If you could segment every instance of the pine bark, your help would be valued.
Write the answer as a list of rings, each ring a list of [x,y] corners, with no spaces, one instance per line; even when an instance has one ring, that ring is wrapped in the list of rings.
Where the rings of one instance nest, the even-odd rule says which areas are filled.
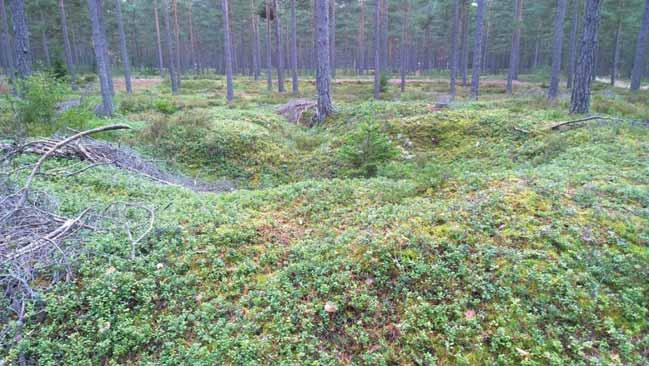
[[[451,39],[450,76],[450,97],[452,101],[456,96],[456,89],[458,69],[459,52],[458,43],[459,36],[460,30],[460,0],[453,0],[453,11],[451,27]]]
[[[162,8],[163,12],[164,29],[167,52],[168,60],[168,66],[170,77],[172,93],[175,96],[178,92],[179,86],[178,82],[178,78],[176,66],[176,62],[174,60],[175,48],[173,40],[171,33],[172,33],[171,16],[170,18],[169,8],[170,4],[167,2],[170,0],[164,0]]]
[[[232,51],[231,36],[229,13],[229,7],[228,0],[222,0],[222,8],[224,24],[224,44],[225,66],[226,71],[227,93],[226,97],[228,104],[232,102],[234,96],[233,87]]]
[[[4,0],[0,0],[0,15],[2,23],[2,32],[0,35],[0,46],[2,49],[3,65],[6,69],[5,71],[7,75],[13,75],[14,66],[14,59],[13,55],[14,53],[11,47],[7,14]]]
[[[273,0],[273,8],[275,16],[274,21],[274,31],[276,51],[276,64],[278,76],[278,91],[281,93],[285,92],[284,77],[284,55],[282,51],[283,50],[281,32],[281,24],[278,4],[277,0]]]
[[[469,50],[469,31],[468,27],[469,19],[468,13],[467,4],[466,0],[462,0],[461,11],[462,26],[461,47],[461,67],[460,67],[462,75],[462,84],[465,88],[468,84],[468,72]]]
[[[610,85],[615,86],[617,80],[620,61],[621,48],[622,40],[622,22],[619,22],[616,31],[614,43],[615,43],[613,54],[613,58],[611,68],[611,74]]]
[[[100,87],[102,98],[102,105],[101,114],[105,116],[112,116],[113,112],[113,88],[110,61],[108,57],[108,45],[106,37],[105,28],[103,23],[102,4],[101,0],[87,0],[88,5],[88,9],[92,27],[92,36],[97,67],[97,71],[100,79]]]
[[[132,94],[132,89],[130,67],[130,61],[129,57],[126,37],[124,27],[123,20],[123,16],[121,8],[121,4],[122,0],[115,0],[116,21],[117,21],[118,30],[120,41],[120,47],[121,53],[124,72],[125,84],[127,94],[130,95]]]
[[[389,39],[388,34],[389,30],[389,26],[388,3],[387,5],[388,0],[381,0],[381,23],[380,21],[381,29],[380,33],[381,43],[381,61],[382,71],[389,72]]]
[[[74,60],[71,46],[68,32],[67,19],[65,8],[64,0],[59,0],[59,12],[61,25],[61,29],[64,43],[64,53],[66,65],[70,78],[73,88],[76,88],[76,73]]]
[[[178,18],[177,0],[172,0],[173,22],[173,32],[175,44],[174,51],[174,56],[173,61],[175,62],[176,76],[176,83],[179,88],[181,83],[180,76],[182,72],[181,52],[180,49],[181,45],[180,38],[180,30]]]
[[[290,0],[291,14],[291,27],[290,31],[291,35],[290,44],[290,52],[292,75],[292,92],[295,96],[299,94],[298,66],[297,47],[297,30],[296,7],[295,0]]]
[[[44,56],[46,65],[49,67],[52,65],[49,46],[49,41],[47,35],[47,22],[41,9],[39,12],[40,13],[41,29],[41,34],[43,49]]]
[[[537,35],[534,46],[534,51],[532,63],[532,69],[536,69],[540,61],[540,47],[541,41],[540,36]]]
[[[582,36],[578,55],[572,91],[570,112],[578,114],[588,113],[590,109],[591,86],[594,69],[595,55],[595,51],[600,20],[600,11],[603,0],[586,0],[584,16],[584,23]]]
[[[621,50],[622,46],[623,26],[623,17],[621,13],[624,9],[624,0],[620,0],[618,9],[619,13],[617,22],[618,22],[615,35],[614,42],[614,47],[612,60],[611,71],[611,78],[610,82],[611,86],[615,86],[617,80],[620,61]]]
[[[475,40],[473,52],[472,78],[471,93],[471,97],[474,99],[478,99],[481,68],[483,40],[484,23],[485,19],[486,5],[486,0],[477,0],[477,5],[478,5],[476,17],[476,23]]]
[[[573,13],[572,26],[570,38],[569,55],[569,60],[567,80],[567,88],[571,89],[573,85],[576,63],[577,53],[578,33],[580,17],[580,5],[579,7],[580,0],[573,0]]]
[[[381,4],[382,0],[376,0],[375,13],[374,48],[374,70],[374,99],[380,99],[381,95],[381,76],[382,68],[381,61],[382,57],[381,46],[382,42],[381,41],[382,37],[381,36],[382,27],[381,22]]]
[[[639,90],[641,84],[641,80],[646,70],[646,53],[647,39],[649,35],[649,0],[645,0],[644,14],[637,40],[634,62],[631,77],[631,90],[635,91]]]
[[[271,18],[270,5],[270,0],[265,0],[266,29],[266,35],[265,33],[266,41],[266,51],[267,73],[267,85],[268,91],[272,91],[272,53],[271,46],[272,48],[271,41],[271,23],[270,16]]]
[[[250,4],[251,6],[251,22],[253,41],[254,42],[253,47],[252,53],[253,59],[253,69],[254,79],[258,80],[260,76],[261,58],[261,51],[259,31],[258,22],[258,17],[255,10],[256,9],[254,0],[251,0]]]
[[[155,21],[156,35],[157,47],[158,63],[159,73],[161,77],[164,77],[164,68],[163,53],[161,37],[160,28],[159,16],[158,11],[158,1],[154,0],[154,6],[153,4]]]
[[[359,17],[358,40],[358,47],[357,54],[358,52],[357,63],[358,74],[363,74],[365,69],[365,0],[360,0],[360,13]]]
[[[406,84],[407,64],[408,53],[407,49],[408,41],[408,34],[410,6],[410,0],[404,0],[405,5],[404,13],[404,17],[402,27],[401,45],[400,54],[400,78],[401,76],[400,84],[401,92],[405,91]]]
[[[507,83],[507,92],[510,96],[513,92],[513,81],[517,79],[520,62],[520,42],[523,17],[523,0],[515,0],[514,29],[512,36],[512,42]]]
[[[551,77],[548,95],[548,99],[552,101],[556,99],[559,91],[559,87],[562,58],[564,31],[564,26],[567,4],[567,0],[557,0],[557,9],[554,27],[554,36],[553,51]]]
[[[199,69],[198,63],[196,55],[196,49],[194,29],[193,12],[193,1],[189,0],[188,15],[189,34],[190,60],[191,66],[196,74]]]
[[[25,78],[31,75],[32,71],[32,52],[30,47],[28,22],[27,22],[24,4],[24,0],[9,0],[10,7],[12,12],[12,17],[14,32],[14,41],[15,63],[18,74],[21,78]]]
[[[330,36],[330,53],[331,63],[330,67],[331,67],[332,78],[336,78],[336,70],[337,66],[336,61],[336,6],[336,0],[330,0],[331,14],[330,21],[331,25]]]
[[[319,123],[322,123],[329,115],[333,113],[333,107],[331,97],[331,80],[330,59],[329,50],[330,52],[329,37],[329,11],[328,0],[315,0],[316,6],[315,10],[316,20],[316,41],[317,63],[316,85],[318,97],[318,103],[317,107],[318,111],[317,118]]]

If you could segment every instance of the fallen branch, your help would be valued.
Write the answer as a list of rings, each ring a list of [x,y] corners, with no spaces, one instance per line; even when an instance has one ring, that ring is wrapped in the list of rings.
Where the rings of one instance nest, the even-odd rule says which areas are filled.
[[[130,126],[124,125],[110,125],[81,132],[61,141],[56,144],[46,153],[40,158],[34,167],[23,188],[24,195],[29,188],[32,182],[35,175],[37,174],[45,160],[48,158],[56,151],[60,148],[68,144],[85,136],[101,132],[124,129],[130,129]]]
[[[34,166],[29,176],[27,177],[25,185],[17,192],[20,196],[13,209],[0,219],[0,222],[5,221],[24,205],[28,197],[29,189],[35,176],[39,173],[40,169],[44,162],[58,150],[75,141],[86,136],[101,132],[124,129],[130,129],[130,126],[124,125],[109,125],[85,131],[78,133],[59,142],[58,142],[44,153]]]
[[[559,130],[565,127],[574,126],[572,125],[582,124],[586,122],[597,120],[617,120],[612,118],[599,116],[593,116],[591,117],[563,122],[562,122],[551,127],[551,130]]]
[[[124,170],[135,173],[161,184],[170,186],[187,188],[195,191],[220,193],[234,190],[234,183],[227,181],[209,183],[196,180],[182,175],[168,172],[150,160],[144,158],[135,151],[123,146],[117,146],[110,143],[93,139],[89,137],[85,137],[54,150],[52,149],[63,141],[55,139],[57,138],[42,139],[17,146],[0,143],[0,150],[6,152],[5,156],[15,156],[22,153],[29,153],[41,155],[49,153],[51,157],[78,159],[88,164],[85,168],[72,167],[68,166],[52,170],[46,173],[39,171],[36,175],[43,175],[63,177],[68,177],[82,173],[97,166],[106,165],[111,165]],[[20,169],[32,169],[33,165],[21,167]],[[16,194],[22,194],[21,190]]]
[[[47,243],[54,244],[56,247],[55,241],[59,241],[63,237],[74,227],[78,224],[89,211],[89,209],[85,209],[77,218],[67,220],[60,226],[53,231],[16,251],[3,260],[2,264],[4,264],[8,261],[14,260],[20,257],[37,250]]]

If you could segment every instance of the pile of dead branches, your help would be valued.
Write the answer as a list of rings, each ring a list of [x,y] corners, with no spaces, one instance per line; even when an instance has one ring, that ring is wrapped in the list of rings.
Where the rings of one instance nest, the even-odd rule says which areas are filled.
[[[55,156],[74,156],[98,164],[113,159],[114,155],[108,156],[111,150],[87,149],[81,141],[88,136],[95,133],[129,128],[123,125],[113,125],[78,133],[65,139],[43,140],[13,148],[2,147],[3,155],[0,159],[0,287],[4,295],[0,302],[4,305],[0,312],[0,322],[3,326],[0,335],[0,345],[21,342],[23,324],[28,320],[26,310],[28,303],[36,310],[41,308],[41,293],[58,283],[72,278],[76,260],[84,250],[83,239],[91,232],[114,232],[118,230],[131,242],[131,258],[135,257],[139,243],[150,233],[154,225],[156,208],[142,204],[117,202],[104,207],[89,207],[70,217],[60,216],[56,199],[48,193],[34,189],[32,184],[36,178],[50,173],[42,172],[44,161]],[[19,166],[14,159],[23,153],[37,153],[42,155],[35,164]],[[64,172],[66,176],[78,175],[82,170]],[[29,171],[26,179],[19,179],[19,173]],[[8,326],[10,320],[14,320],[13,326]]]
[[[125,146],[119,146],[103,141],[97,140],[85,136],[54,150],[50,156],[55,157],[61,157],[80,160],[80,169],[65,173],[71,176],[98,166],[109,165],[138,174],[161,184],[188,188],[195,191],[220,193],[234,190],[234,184],[228,181],[221,181],[213,183],[207,183],[176,174],[169,173],[150,161],[143,158],[140,154]],[[21,145],[0,143],[0,152],[4,153],[6,157],[26,153],[42,155],[50,151],[58,144],[63,141],[63,137],[56,136],[52,138],[35,140]]]

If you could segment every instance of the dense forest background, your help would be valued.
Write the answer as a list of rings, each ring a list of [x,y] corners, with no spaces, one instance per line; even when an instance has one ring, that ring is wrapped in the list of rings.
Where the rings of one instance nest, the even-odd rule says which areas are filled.
[[[448,69],[452,33],[453,1],[408,0],[404,1],[387,0],[381,4],[380,25],[381,61],[388,72],[397,72],[403,62],[409,73],[425,74]],[[483,57],[486,73],[506,72],[509,66],[513,30],[520,26],[520,72],[549,73],[552,61],[553,25],[557,5],[555,1],[521,1],[522,13],[516,21],[513,0],[488,0],[486,4]],[[61,9],[65,9],[72,61],[81,71],[94,71],[96,64],[93,48],[91,23],[86,0],[33,0],[25,3],[31,50],[38,67],[51,67],[65,62]],[[212,0],[170,0],[173,42],[178,44],[178,59],[181,72],[202,71],[209,68],[224,73],[224,26],[221,1]],[[374,1],[352,0],[331,0],[331,57],[334,69],[349,73],[361,73],[374,67],[375,28]],[[611,75],[615,59],[619,62],[619,76],[629,78],[632,69],[643,13],[643,0],[608,0],[603,5],[596,53],[595,74],[601,77]],[[232,32],[233,68],[235,73],[256,75],[269,62],[263,48],[267,39],[276,37],[274,26],[266,27],[264,3],[259,0],[230,0],[230,28]],[[161,64],[157,45],[165,42],[164,34],[160,38],[157,29],[164,33],[163,15],[160,7],[168,1],[126,0],[121,5],[128,56],[134,69],[143,74],[156,75]],[[315,72],[315,61],[313,1],[296,0],[298,68],[304,73]],[[466,69],[471,69],[476,6],[471,1],[461,0],[460,5],[460,80],[466,80]],[[571,40],[572,27],[583,22],[583,0],[568,0],[564,33],[562,70],[569,72],[571,55],[578,42]],[[121,65],[119,32],[115,1],[102,1],[111,64],[117,67]],[[290,65],[290,1],[278,0],[277,6],[280,18],[278,33],[282,40],[278,54],[284,59],[283,65]],[[8,67],[7,49],[13,41],[11,8],[2,13],[3,29],[3,66]],[[273,44],[271,56],[276,64],[277,48]],[[163,66],[169,61],[167,55],[162,55]]]
[[[649,365],[649,87],[648,82],[649,0],[0,0],[0,331],[0,365],[72,365],[209,366],[216,365]]]

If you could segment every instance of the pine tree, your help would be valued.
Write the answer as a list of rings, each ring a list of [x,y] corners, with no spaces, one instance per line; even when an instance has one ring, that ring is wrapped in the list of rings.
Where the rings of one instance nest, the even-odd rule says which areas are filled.
[[[552,101],[557,98],[559,90],[559,80],[561,68],[563,45],[564,31],[564,24],[567,4],[567,0],[557,0],[557,7],[554,28],[554,34],[553,53],[552,62],[551,79],[548,94],[548,99]]]
[[[113,112],[113,102],[112,98],[114,93],[112,82],[112,77],[110,61],[108,54],[108,46],[103,19],[102,3],[101,0],[87,0],[89,13],[92,27],[92,35],[98,74],[100,81],[100,87],[102,98],[102,103],[101,114],[105,116],[112,116]]]
[[[232,54],[231,32],[230,28],[229,9],[229,5],[228,0],[222,0],[221,3],[222,10],[224,23],[224,51],[225,63],[226,79],[227,87],[226,98],[228,103],[232,102],[234,94],[233,89],[233,77]]]
[[[632,73],[631,76],[631,90],[635,91],[639,90],[642,77],[646,69],[646,55],[647,39],[649,36],[649,0],[645,0],[644,13],[636,45],[636,49]]]
[[[475,40],[473,52],[473,66],[472,75],[471,96],[473,99],[477,99],[479,94],[479,86],[482,63],[483,36],[486,8],[486,0],[477,0],[476,28],[475,35]]]
[[[27,21],[25,9],[24,0],[9,0],[10,8],[11,8],[14,33],[15,64],[20,77],[25,78],[31,75],[32,71],[32,51],[30,46],[28,22]]]
[[[331,99],[331,76],[329,50],[330,52],[329,41],[329,11],[328,0],[315,0],[316,34],[317,69],[316,82],[316,86],[318,97],[317,107],[318,111],[317,118],[320,124],[333,112],[333,107]]]
[[[570,112],[579,114],[588,113],[590,109],[591,85],[593,79],[595,59],[595,50],[597,42],[597,36],[599,28],[601,4],[603,0],[586,0],[585,7],[583,32],[578,54],[571,99],[571,105]]]

